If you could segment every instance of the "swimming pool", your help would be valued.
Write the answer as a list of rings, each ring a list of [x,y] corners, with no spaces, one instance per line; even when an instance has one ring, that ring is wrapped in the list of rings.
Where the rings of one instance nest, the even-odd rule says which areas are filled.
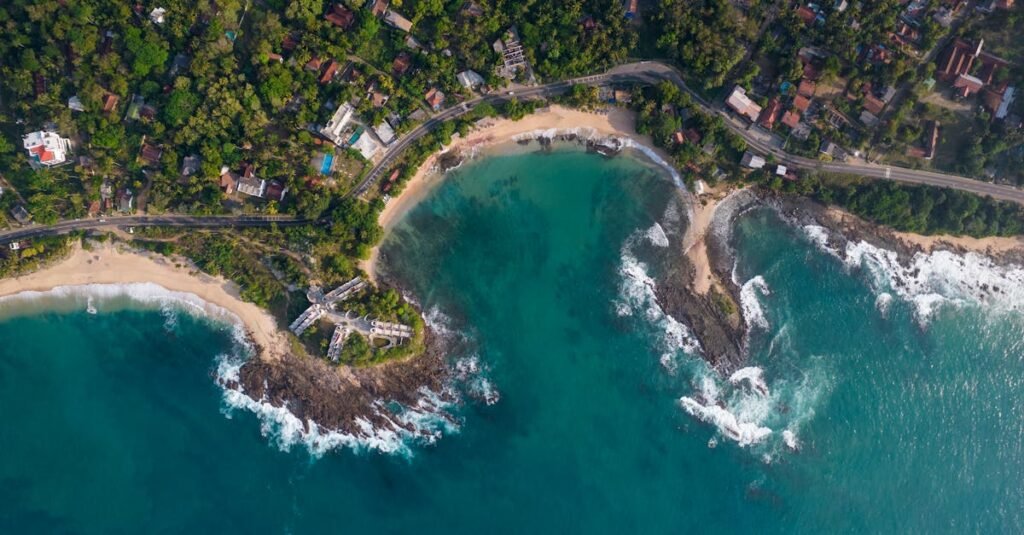
[[[324,175],[329,175],[331,171],[333,163],[334,157],[334,153],[328,153],[324,156],[320,171]]]

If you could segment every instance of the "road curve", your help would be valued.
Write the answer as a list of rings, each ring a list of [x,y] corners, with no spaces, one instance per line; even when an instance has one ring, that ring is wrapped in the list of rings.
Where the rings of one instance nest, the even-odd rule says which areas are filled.
[[[121,227],[138,227],[155,226],[197,228],[240,228],[278,226],[293,226],[309,223],[306,220],[284,215],[270,216],[204,216],[179,215],[143,215],[139,216],[117,216],[105,218],[69,220],[50,225],[34,225],[0,232],[0,244],[6,244],[15,241],[45,236],[64,234],[76,231]]]
[[[631,83],[652,84],[664,81],[669,81],[690,94],[693,101],[707,113],[721,116],[729,129],[744,139],[751,151],[763,155],[772,155],[779,163],[798,169],[862,176],[911,184],[921,184],[954,189],[1024,205],[1024,190],[1012,186],[995,184],[967,177],[924,170],[919,170],[890,165],[854,163],[824,162],[792,155],[769,145],[749,130],[749,126],[736,120],[721,108],[707,101],[688,87],[677,69],[665,63],[654,61],[644,61],[617,66],[600,74],[540,85],[524,90],[517,90],[514,98],[541,96],[547,97],[567,92],[574,84],[601,85],[612,83]],[[363,195],[400,156],[407,147],[445,121],[461,116],[482,102],[499,103],[511,99],[512,95],[489,95],[475,98],[446,109],[404,135],[387,150],[383,159],[375,165],[353,192],[357,196]]]

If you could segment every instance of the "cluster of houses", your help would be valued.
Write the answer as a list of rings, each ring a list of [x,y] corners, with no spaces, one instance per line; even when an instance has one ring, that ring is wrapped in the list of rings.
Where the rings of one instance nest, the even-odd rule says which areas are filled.
[[[222,191],[227,195],[241,194],[252,197],[280,202],[284,200],[289,189],[277,180],[267,180],[256,176],[254,164],[246,163],[241,166],[240,172],[235,172],[227,166],[222,167],[220,171],[219,185]]]
[[[997,75],[1000,70],[1009,67],[1009,62],[984,51],[984,39],[974,42],[956,38],[942,53],[937,64],[936,77],[950,84],[958,98],[967,98],[973,95],[982,94],[981,102],[992,115],[993,119],[1009,119],[1011,105],[1015,98],[1016,90],[1005,81],[997,81]],[[1016,123],[1020,125],[1020,118],[1015,118]]]
[[[746,151],[741,160],[741,165],[748,169],[755,170],[764,169],[767,165],[767,161],[762,157]],[[773,174],[788,180],[796,180],[798,176],[784,165],[779,164],[774,167]]]

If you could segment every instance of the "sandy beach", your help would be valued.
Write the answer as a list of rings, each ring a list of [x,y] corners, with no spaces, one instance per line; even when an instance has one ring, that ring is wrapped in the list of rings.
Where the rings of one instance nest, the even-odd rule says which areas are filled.
[[[152,283],[172,291],[192,294],[237,316],[245,326],[252,341],[262,349],[261,356],[265,358],[277,358],[288,352],[289,342],[271,315],[253,303],[245,302],[240,298],[238,284],[199,272],[187,259],[171,259],[151,253],[133,251],[128,246],[109,243],[99,244],[89,250],[76,243],[66,259],[49,267],[21,277],[0,280],[0,297],[27,291],[45,292],[59,286],[72,286],[98,284]]]
[[[1024,236],[975,238],[967,236],[935,235],[928,236],[911,233],[893,231],[893,235],[908,246],[917,247],[926,252],[931,252],[937,249],[948,249],[973,252],[990,256],[1000,256],[1008,253],[1024,251]],[[841,222],[846,219],[859,219],[855,215],[836,207],[830,207],[826,213],[834,220]]]
[[[650,137],[637,134],[635,128],[635,112],[620,108],[612,108],[606,113],[586,112],[554,105],[516,121],[505,119],[487,119],[464,137],[456,135],[449,146],[429,157],[405,186],[400,195],[390,200],[380,215],[378,222],[388,232],[407,212],[424,198],[438,184],[443,180],[443,175],[437,172],[437,163],[439,155],[452,150],[468,152],[511,141],[518,136],[545,130],[567,131],[572,130],[588,130],[597,135],[628,137],[652,149],[668,162],[672,158],[656,147]],[[379,254],[377,246],[372,250],[370,258],[362,262],[361,266],[370,280],[376,282],[376,266]]]
[[[706,242],[706,238],[717,207],[734,189],[732,186],[723,184],[715,188],[708,188],[698,197],[698,201],[693,207],[693,219],[689,222],[684,239],[684,252],[694,267],[694,291],[699,295],[706,295],[717,280],[711,268]]]

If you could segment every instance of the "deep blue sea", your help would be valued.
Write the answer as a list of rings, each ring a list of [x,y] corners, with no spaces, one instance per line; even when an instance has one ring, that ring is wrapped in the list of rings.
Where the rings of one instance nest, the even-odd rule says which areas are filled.
[[[469,377],[457,386],[466,402],[451,409],[458,418],[435,442],[409,441],[396,453],[344,446],[316,456],[268,418],[229,405],[214,376],[242,350],[230,321],[197,310],[154,288],[71,290],[0,301],[0,533],[523,533],[822,533],[1018,533],[1024,530],[1024,270],[995,267],[982,258],[941,254],[918,257],[909,269],[894,264],[888,253],[860,243],[832,251],[821,242],[822,228],[787,225],[767,208],[747,212],[736,223],[736,281],[743,286],[743,309],[751,325],[749,366],[728,376],[707,368],[688,329],[663,312],[651,288],[663,268],[655,259],[685,226],[686,214],[664,173],[632,157],[608,159],[573,150],[482,158],[455,171],[396,227],[384,244],[385,271],[404,282],[438,325],[466,338],[465,349],[452,357]],[[498,400],[490,405],[478,399],[480,390]],[[86,313],[89,294],[98,313]]]

